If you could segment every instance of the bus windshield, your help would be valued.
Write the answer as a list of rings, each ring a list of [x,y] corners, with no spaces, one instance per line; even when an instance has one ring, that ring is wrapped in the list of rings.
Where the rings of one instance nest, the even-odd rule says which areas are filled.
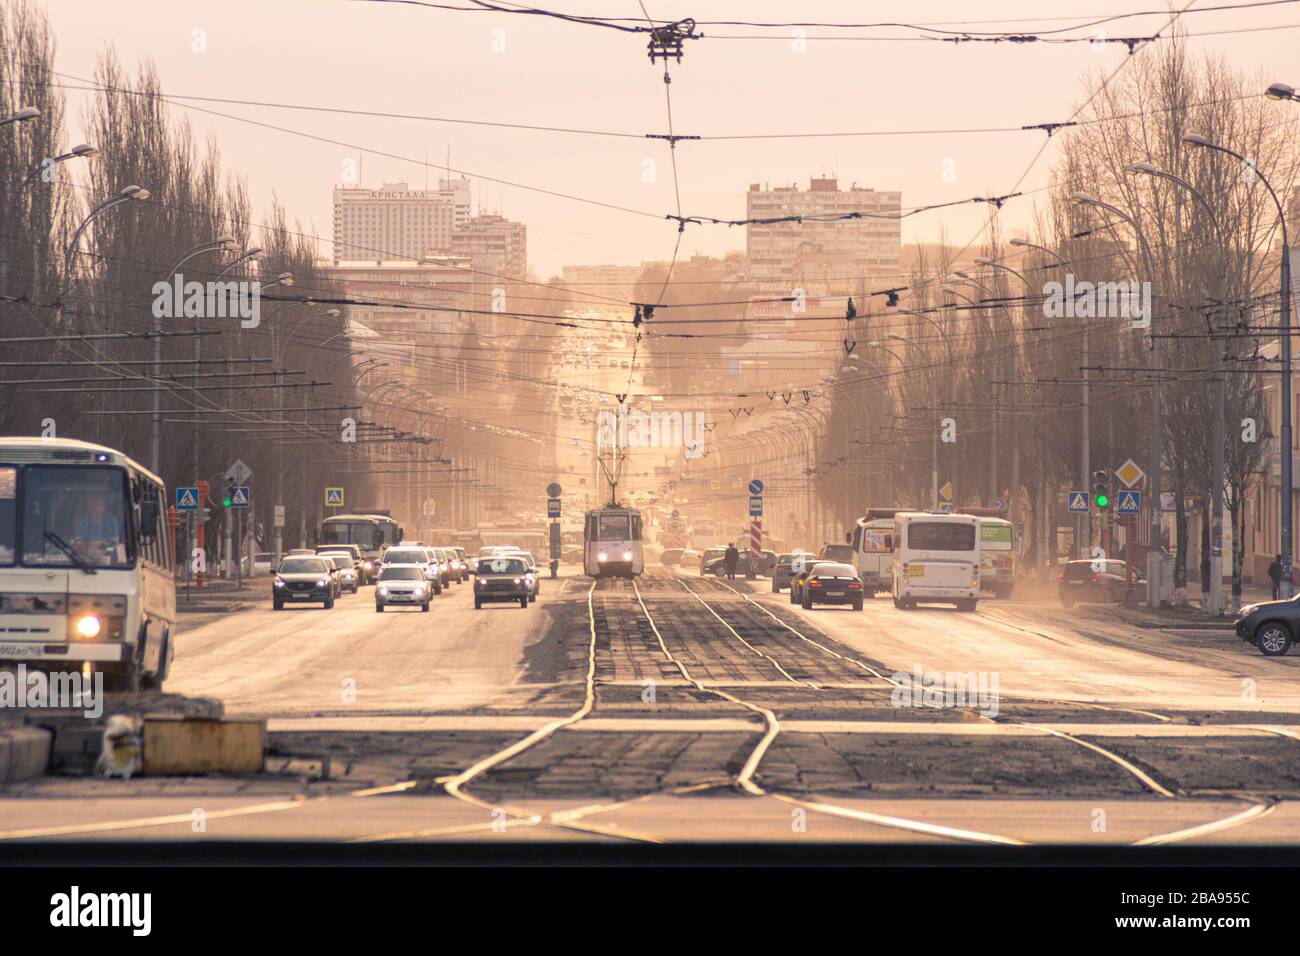
[[[970,552],[976,549],[975,530],[974,525],[945,522],[929,522],[922,521],[910,523],[907,527],[907,548],[914,550],[930,550],[937,551]]]
[[[355,544],[368,549],[377,548],[382,542],[382,532],[376,523],[367,521],[326,521],[321,528],[321,544]]]
[[[29,565],[53,566],[130,567],[135,561],[135,552],[129,532],[126,472],[116,467],[32,465],[22,469],[19,506],[22,532],[22,563]],[[0,518],[0,539],[7,533],[12,541],[12,530]],[[7,481],[0,476],[0,498],[4,494]],[[0,540],[0,556],[4,555],[4,541]]]

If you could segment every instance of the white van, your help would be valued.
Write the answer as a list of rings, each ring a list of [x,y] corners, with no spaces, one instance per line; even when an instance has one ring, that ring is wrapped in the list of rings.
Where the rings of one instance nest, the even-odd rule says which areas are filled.
[[[892,569],[894,546],[895,523],[893,517],[875,517],[869,516],[858,519],[853,534],[854,562],[864,587],[864,593],[871,594],[892,590]]]
[[[980,519],[972,515],[919,512],[900,512],[895,516],[892,596],[896,607],[909,610],[922,602],[952,603],[965,612],[975,610],[980,592]]]

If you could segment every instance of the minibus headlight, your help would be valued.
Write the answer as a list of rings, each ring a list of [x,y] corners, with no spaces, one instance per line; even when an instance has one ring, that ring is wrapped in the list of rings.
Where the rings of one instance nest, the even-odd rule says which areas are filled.
[[[127,608],[127,597],[121,595],[85,594],[69,595],[67,613],[69,632],[78,639],[90,641],[119,641],[123,639]]]
[[[82,617],[76,622],[75,629],[78,635],[85,638],[93,639],[99,636],[102,626],[100,619],[93,615],[87,615]]]

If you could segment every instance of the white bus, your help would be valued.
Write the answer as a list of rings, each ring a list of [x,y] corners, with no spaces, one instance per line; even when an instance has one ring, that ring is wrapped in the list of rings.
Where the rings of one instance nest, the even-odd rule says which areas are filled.
[[[584,569],[586,574],[593,577],[617,576],[636,577],[644,571],[644,557],[642,537],[642,518],[637,510],[617,505],[611,505],[587,513],[584,534]]]
[[[899,512],[895,517],[892,596],[896,607],[910,610],[922,602],[954,603],[961,611],[972,611],[976,608],[980,590],[980,551],[979,518],[970,515],[917,512]]]
[[[28,437],[0,437],[0,663],[33,666],[52,671],[71,667],[90,677],[96,670],[103,674],[106,689],[132,691],[161,687],[172,662],[176,609],[172,538],[167,518],[168,496],[161,480],[119,451],[82,441]]]
[[[1012,522],[1001,518],[980,517],[981,572],[980,576],[981,590],[1001,599],[1009,598],[1014,588],[1015,562],[1015,547],[1014,528]]]
[[[864,593],[869,594],[891,591],[895,522],[892,514],[872,511],[856,522],[852,540],[854,551],[854,563],[864,586]]]

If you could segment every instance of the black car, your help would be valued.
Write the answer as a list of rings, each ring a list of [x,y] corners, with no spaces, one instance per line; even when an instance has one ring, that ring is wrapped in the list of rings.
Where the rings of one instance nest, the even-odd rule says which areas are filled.
[[[375,594],[376,612],[383,613],[388,606],[419,606],[422,612],[428,612],[430,605],[430,597],[433,592],[433,585],[422,568],[415,565],[389,565],[383,567],[377,580]]]
[[[779,593],[785,588],[790,586],[793,575],[793,565],[794,559],[804,552],[793,552],[779,555],[771,573],[772,593]]]
[[[311,555],[291,555],[284,558],[278,571],[273,579],[272,594],[274,610],[281,610],[286,603],[306,603],[321,601],[326,609],[333,608],[337,587],[337,581],[331,560]]]
[[[1059,595],[1062,605],[1068,609],[1077,603],[1104,603],[1119,604],[1125,601],[1128,589],[1126,562],[1117,560],[1097,559],[1082,559],[1066,562],[1058,581]],[[1147,586],[1145,575],[1134,566],[1134,600],[1145,603]]]
[[[817,562],[808,574],[801,589],[801,603],[803,608],[810,609],[816,604],[850,604],[855,610],[862,611],[864,606],[864,589],[856,570],[852,565],[829,562]]]
[[[475,608],[479,609],[487,602],[518,602],[521,607],[527,608],[534,587],[527,561],[523,556],[499,555],[482,559],[478,563],[474,578],[474,592]]]
[[[1253,644],[1266,656],[1280,656],[1286,654],[1290,648],[1295,634],[1300,626],[1300,595],[1289,599],[1270,601],[1242,606],[1234,623],[1235,631],[1243,641]]]

